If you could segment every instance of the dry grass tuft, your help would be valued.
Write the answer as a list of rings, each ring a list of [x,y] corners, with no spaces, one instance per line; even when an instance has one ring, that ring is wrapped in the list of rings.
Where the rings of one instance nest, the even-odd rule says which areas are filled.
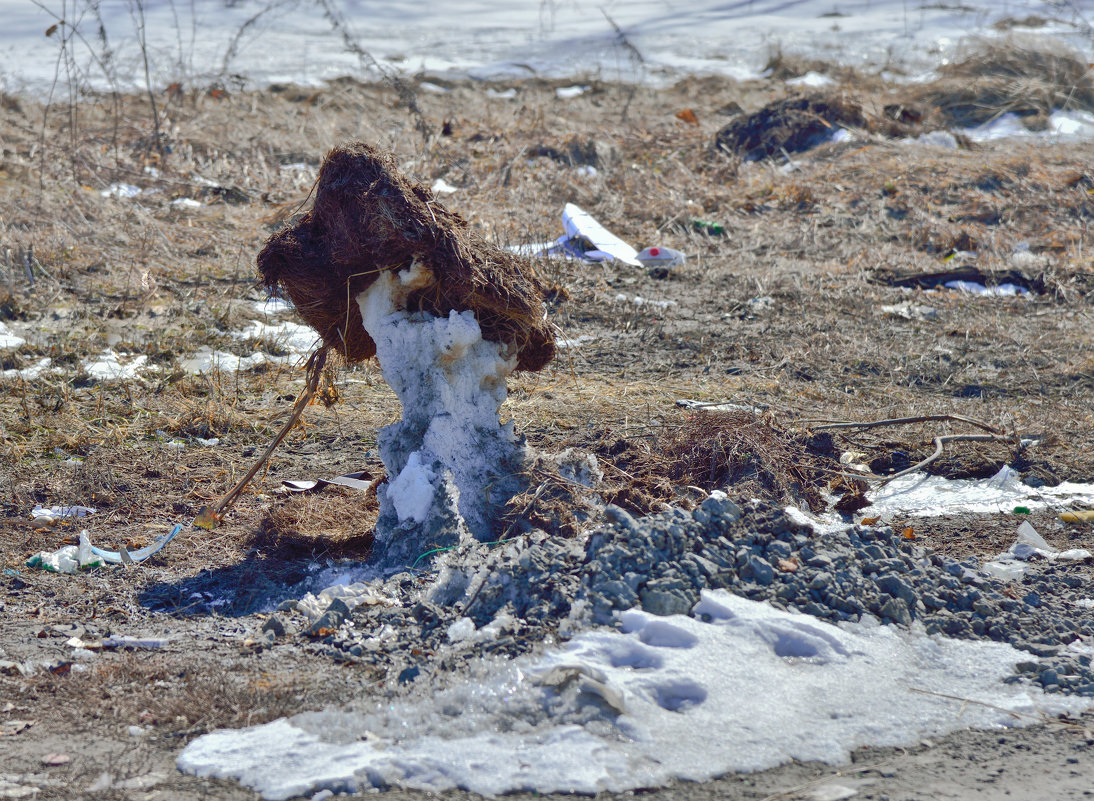
[[[267,510],[261,521],[253,544],[278,550],[313,555],[366,557],[371,550],[374,538],[374,528],[379,509],[374,489],[367,492],[329,487],[321,492],[290,494]]]
[[[313,693],[303,677],[289,675],[280,677],[239,674],[196,660],[190,668],[181,670],[168,656],[133,653],[99,666],[85,673],[62,671],[38,674],[27,682],[26,691],[32,693],[40,704],[74,717],[76,727],[87,725],[78,715],[88,715],[88,699],[94,699],[99,708],[90,713],[95,717],[112,718],[122,724],[143,726],[156,734],[188,737],[223,727],[257,725],[299,710],[302,699]]]
[[[1032,120],[1042,119],[1055,109],[1094,111],[1094,71],[1081,55],[1056,41],[1048,42],[1033,38],[1011,37],[1000,41],[975,40],[950,64],[941,69],[941,78],[913,93],[913,101],[937,108],[947,124],[965,127],[976,126],[1010,112]]]
[[[484,240],[458,215],[443,208],[423,185],[412,183],[399,172],[393,156],[361,142],[331,150],[321,168],[313,207],[295,225],[272,236],[258,257],[258,267],[268,288],[284,290],[304,318],[323,338],[325,345],[338,351],[351,365],[375,355],[375,344],[364,330],[355,297],[373,283],[381,272],[407,269],[417,262],[432,271],[429,283],[409,293],[406,308],[445,316],[452,310],[474,310],[485,338],[517,347],[518,369],[536,371],[554,358],[554,335],[543,314],[544,290],[529,262]]]
[[[648,482],[649,490],[667,496],[680,487],[698,487],[706,492],[731,487],[734,495],[742,497],[757,496],[772,497],[794,502],[804,499],[811,509],[819,510],[825,506],[820,494],[824,479],[819,470],[820,459],[807,451],[804,441],[793,434],[778,428],[769,416],[743,411],[700,411],[685,414],[679,422],[668,422],[659,436],[647,442],[627,468],[636,478]]]

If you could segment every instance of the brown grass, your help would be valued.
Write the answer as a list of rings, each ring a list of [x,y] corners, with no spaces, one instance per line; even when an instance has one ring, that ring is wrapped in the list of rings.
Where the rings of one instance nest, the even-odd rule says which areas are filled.
[[[938,110],[947,125],[966,127],[982,124],[1009,112],[1028,119],[1027,125],[1034,127],[1055,109],[1094,111],[1094,72],[1082,55],[1057,41],[1034,38],[1009,37],[1002,40],[974,40],[966,44],[953,61],[942,68],[940,78],[911,93],[912,101]]]

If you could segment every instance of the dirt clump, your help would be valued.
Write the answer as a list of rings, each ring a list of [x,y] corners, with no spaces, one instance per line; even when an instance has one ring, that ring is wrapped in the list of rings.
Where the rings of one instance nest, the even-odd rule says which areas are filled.
[[[486,339],[516,346],[519,370],[540,371],[554,356],[554,334],[543,313],[543,287],[529,262],[490,243],[470,229],[465,219],[443,207],[424,186],[411,182],[399,172],[393,156],[360,141],[331,150],[320,169],[313,206],[293,226],[273,234],[258,256],[258,268],[268,289],[283,291],[294,303],[304,320],[318,332],[327,346],[340,353],[351,365],[375,356],[376,346],[364,329],[356,299],[384,270],[399,271],[421,262],[432,272],[432,280],[409,295],[406,307],[444,317],[451,311],[474,311]]]
[[[868,124],[860,102],[841,93],[826,93],[806,96],[793,96],[770,103],[757,112],[733,120],[718,132],[715,142],[717,148],[740,154],[745,160],[756,161],[785,152],[803,152],[829,140],[838,129],[844,127],[863,128]]]

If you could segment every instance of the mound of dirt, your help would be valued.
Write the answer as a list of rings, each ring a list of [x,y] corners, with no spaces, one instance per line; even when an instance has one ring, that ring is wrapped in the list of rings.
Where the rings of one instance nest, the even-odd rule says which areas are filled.
[[[830,93],[786,98],[767,105],[756,113],[736,118],[718,132],[715,143],[717,148],[740,154],[747,161],[756,161],[785,152],[802,152],[829,140],[840,127],[864,128],[868,123],[860,103],[840,93]]]

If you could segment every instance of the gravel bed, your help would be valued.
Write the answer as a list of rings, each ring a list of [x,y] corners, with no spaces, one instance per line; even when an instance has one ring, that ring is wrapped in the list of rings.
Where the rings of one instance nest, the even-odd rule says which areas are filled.
[[[1036,682],[1047,691],[1094,696],[1094,672],[1087,649],[1067,648],[1077,640],[1094,642],[1094,608],[1080,600],[1094,598],[1094,585],[1080,565],[1035,563],[1022,579],[1006,582],[981,573],[976,559],[960,561],[929,551],[887,527],[854,526],[829,534],[795,522],[781,507],[760,503],[744,510],[717,492],[691,513],[676,509],[637,520],[619,508],[608,507],[609,522],[582,541],[533,536],[491,548],[473,543],[439,556],[432,577],[401,572],[384,581],[383,592],[400,601],[396,606],[362,605],[352,609],[336,599],[320,620],[298,624],[311,646],[340,660],[365,661],[384,669],[396,688],[426,673],[439,677],[484,654],[514,656],[557,641],[588,625],[613,625],[614,613],[637,606],[655,615],[689,614],[703,589],[724,589],[742,596],[837,623],[873,616],[883,624],[920,627],[930,634],[1005,642],[1028,653],[1011,680]],[[270,642],[293,614],[282,612],[266,625]]]

